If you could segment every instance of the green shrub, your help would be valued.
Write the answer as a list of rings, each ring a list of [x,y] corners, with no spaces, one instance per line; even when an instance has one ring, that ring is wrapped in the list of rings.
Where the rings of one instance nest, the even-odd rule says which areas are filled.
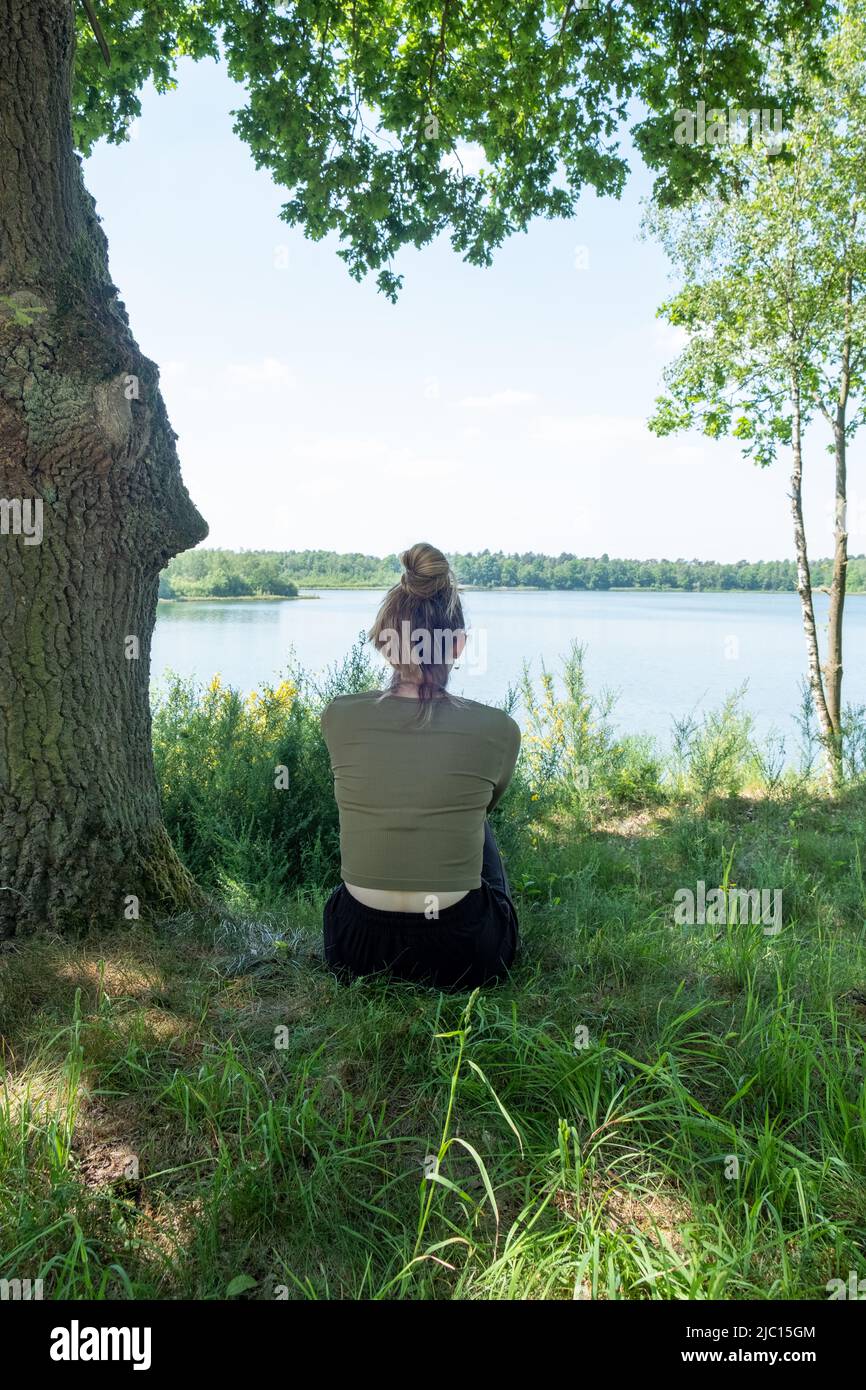
[[[153,719],[154,752],[166,824],[184,862],[201,883],[219,891],[233,903],[272,905],[289,890],[300,886],[322,889],[339,877],[339,828],[329,758],[319,725],[320,710],[335,695],[369,687],[373,677],[369,662],[356,647],[342,666],[333,669],[319,689],[298,672],[246,697],[222,684],[217,675],[206,688],[173,675],[155,700]]]
[[[699,721],[689,717],[674,721],[672,770],[679,789],[694,795],[703,804],[716,795],[738,795],[745,784],[754,761],[752,739],[752,718],[741,708],[746,688],[742,687],[726,698],[720,708],[704,715]]]
[[[590,695],[585,668],[585,647],[575,642],[562,663],[563,694],[558,696],[553,674],[542,666],[539,694],[534,686],[528,665],[524,667],[521,691],[527,722],[523,743],[525,775],[531,788],[531,800],[538,803],[541,814],[551,809],[589,813],[610,804],[626,805],[658,800],[662,795],[662,763],[648,737],[616,735],[611,718],[616,696],[605,690],[599,698]]]

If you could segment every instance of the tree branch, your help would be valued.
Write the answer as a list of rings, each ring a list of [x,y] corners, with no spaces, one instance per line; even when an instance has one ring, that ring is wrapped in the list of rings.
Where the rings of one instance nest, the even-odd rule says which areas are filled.
[[[106,65],[111,67],[111,54],[99,22],[92,5],[91,0],[83,0],[83,6]]]

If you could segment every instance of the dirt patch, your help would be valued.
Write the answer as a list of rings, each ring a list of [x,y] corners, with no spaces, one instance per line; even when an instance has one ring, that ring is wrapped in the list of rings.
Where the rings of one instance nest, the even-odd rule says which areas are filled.
[[[139,1156],[127,1145],[106,1143],[94,1145],[79,1160],[79,1171],[84,1185],[93,1188],[102,1188],[121,1184],[125,1187],[137,1188],[140,1176]]]
[[[131,1190],[139,1183],[141,1166],[139,1155],[140,1146],[135,1127],[136,1109],[129,1102],[117,1104],[111,1110],[98,1102],[92,1102],[81,1107],[72,1146],[81,1180],[87,1188],[102,1188],[120,1185]]]
[[[601,1219],[609,1233],[624,1229],[637,1232],[656,1248],[666,1246],[679,1255],[684,1252],[681,1228],[693,1218],[690,1205],[675,1192],[639,1192],[624,1186],[617,1174],[594,1174],[587,1192],[578,1197],[562,1188],[554,1196],[554,1206],[565,1216],[575,1220],[584,1213]]]

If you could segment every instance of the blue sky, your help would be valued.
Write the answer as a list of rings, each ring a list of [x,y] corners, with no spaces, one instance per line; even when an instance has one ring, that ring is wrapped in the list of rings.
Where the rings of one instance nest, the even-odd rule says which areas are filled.
[[[645,429],[665,363],[676,351],[676,335],[654,315],[672,285],[660,249],[639,239],[640,199],[650,190],[647,174],[637,170],[622,201],[585,196],[574,220],[537,223],[501,248],[492,269],[464,266],[445,239],[402,258],[405,287],[395,308],[371,282],[352,282],[331,241],[313,244],[278,219],[283,196],[233,133],[230,112],[244,97],[215,63],[182,63],[178,91],[165,96],[145,93],[142,118],[125,146],[99,145],[84,171],[109,239],[112,272],[142,349],[158,363],[188,488],[212,528],[207,546],[354,550],[383,554],[425,538],[448,550],[494,549],[737,560],[792,556],[785,459],[763,472],[742,458],[734,445],[691,436],[656,441]],[[807,516],[812,554],[830,553],[831,462],[817,433],[807,455]],[[851,550],[866,550],[860,445],[852,451]]]

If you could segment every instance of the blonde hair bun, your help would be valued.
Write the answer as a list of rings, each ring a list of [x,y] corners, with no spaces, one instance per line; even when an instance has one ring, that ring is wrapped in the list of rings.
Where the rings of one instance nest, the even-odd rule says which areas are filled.
[[[409,593],[421,598],[428,598],[449,587],[456,586],[450,566],[446,557],[440,550],[428,543],[419,542],[402,553],[400,560],[404,571],[400,582]]]
[[[368,635],[370,641],[392,667],[391,694],[404,683],[416,686],[422,720],[429,718],[433,699],[447,696],[446,688],[455,658],[454,633],[465,631],[465,622],[456,579],[444,553],[427,542],[419,542],[404,551],[400,557],[403,570],[400,580],[389,589],[383,599]],[[428,634],[428,643],[416,649],[415,640],[419,632]],[[407,643],[406,628],[412,635],[411,645]]]

